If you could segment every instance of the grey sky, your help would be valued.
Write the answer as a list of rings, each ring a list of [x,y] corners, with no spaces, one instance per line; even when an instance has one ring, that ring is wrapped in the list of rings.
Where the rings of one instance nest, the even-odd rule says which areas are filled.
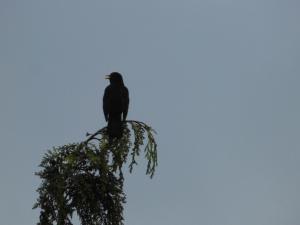
[[[37,223],[39,212],[30,210],[37,197],[35,190],[41,181],[33,175],[46,150],[54,146],[83,140],[85,133],[94,131],[105,125],[101,107],[102,94],[107,82],[102,77],[113,70],[121,72],[130,91],[131,100],[129,118],[147,122],[158,131],[159,153],[159,166],[153,181],[145,176],[145,165],[141,164],[136,169],[134,174],[126,176],[127,203],[125,207],[125,224],[142,225],[298,225],[300,220],[300,162],[299,140],[300,128],[300,106],[299,101],[300,61],[300,2],[295,0],[203,0],[151,0],[108,1],[94,0],[0,0],[0,101],[1,105],[0,128],[1,145],[0,158],[0,225],[31,225]]]

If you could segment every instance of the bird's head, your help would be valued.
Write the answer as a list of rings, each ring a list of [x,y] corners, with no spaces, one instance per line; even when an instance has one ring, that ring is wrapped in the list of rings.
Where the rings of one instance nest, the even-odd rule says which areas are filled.
[[[111,84],[123,85],[124,83],[123,84],[123,79],[121,74],[117,72],[113,72],[109,75],[106,75],[105,77],[107,80],[108,78]]]

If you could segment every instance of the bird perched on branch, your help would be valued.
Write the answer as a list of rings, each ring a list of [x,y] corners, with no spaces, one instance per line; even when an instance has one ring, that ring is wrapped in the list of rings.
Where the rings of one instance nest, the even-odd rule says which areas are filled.
[[[109,123],[107,124],[109,139],[111,140],[114,138],[121,138],[123,131],[122,121],[125,121],[127,116],[129,103],[129,93],[127,87],[124,85],[122,75],[117,72],[113,72],[109,75],[106,75],[106,79],[109,79],[110,85],[105,88],[103,99],[103,109],[105,120]]]

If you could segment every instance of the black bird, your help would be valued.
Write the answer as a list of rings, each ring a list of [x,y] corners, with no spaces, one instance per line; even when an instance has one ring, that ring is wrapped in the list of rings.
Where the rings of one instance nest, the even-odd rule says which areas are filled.
[[[114,138],[121,138],[123,131],[122,120],[125,121],[127,116],[129,103],[129,93],[127,87],[123,84],[123,79],[120,73],[116,72],[113,72],[105,78],[110,80],[110,85],[106,87],[103,98],[103,109],[105,120],[109,123],[107,124],[109,139],[111,140]]]

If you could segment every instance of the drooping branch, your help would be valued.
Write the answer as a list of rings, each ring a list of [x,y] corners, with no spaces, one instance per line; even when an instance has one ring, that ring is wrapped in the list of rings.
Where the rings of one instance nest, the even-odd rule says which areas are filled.
[[[139,156],[141,148],[144,144],[145,134],[146,133],[147,142],[144,149],[145,157],[148,161],[146,173],[148,175],[152,178],[154,174],[157,163],[157,143],[155,142],[154,135],[156,131],[145,123],[140,121],[132,120],[124,121],[124,125],[130,124],[132,130],[134,134],[134,138],[133,147],[131,153],[132,158],[129,166],[131,173],[134,165],[137,164],[136,160],[136,156]],[[107,140],[106,131],[106,126],[93,134],[87,133],[88,139],[83,143],[88,144],[90,141],[95,140],[101,142],[106,138]],[[132,144],[130,138],[126,140],[130,147]],[[118,147],[114,145],[113,147]]]
[[[122,138],[109,143],[106,128],[102,128],[93,134],[87,134],[88,138],[84,142],[61,146],[46,153],[40,165],[43,169],[36,174],[42,179],[42,183],[38,190],[39,198],[33,208],[41,208],[40,221],[37,225],[72,225],[71,219],[74,211],[79,215],[82,225],[123,225],[123,205],[125,202],[125,195],[123,191],[123,183],[124,179],[122,173],[123,166],[127,161],[130,154],[129,169],[131,173],[136,162],[136,157],[140,155],[141,149],[143,146],[145,157],[148,161],[146,173],[152,178],[154,174],[157,163],[157,145],[154,138],[155,131],[151,127],[144,123],[139,121],[129,120],[124,123],[124,130]],[[145,139],[148,141],[144,144]],[[130,124],[130,128],[126,125]]]

